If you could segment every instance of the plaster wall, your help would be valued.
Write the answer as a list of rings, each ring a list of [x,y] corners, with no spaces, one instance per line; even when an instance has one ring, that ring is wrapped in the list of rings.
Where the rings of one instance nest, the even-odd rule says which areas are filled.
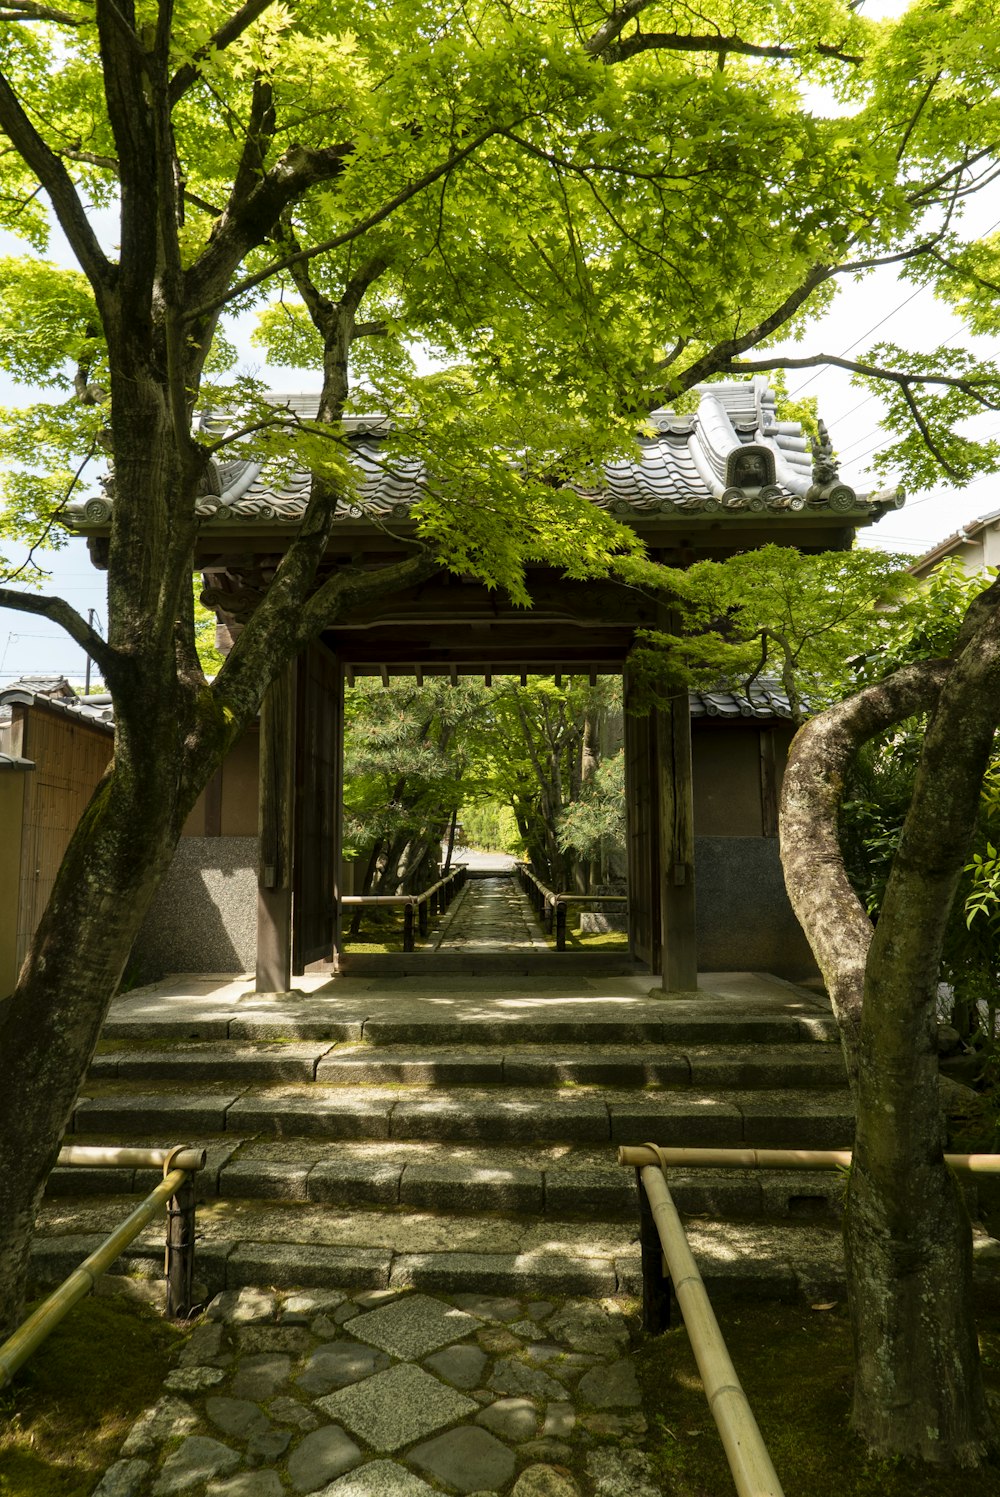
[[[763,971],[795,981],[816,974],[816,963],[786,894],[776,838],[733,836],[695,836],[698,967],[704,971]]]
[[[258,840],[256,836],[189,837],[182,837],[167,875],[156,895],[134,947],[130,974],[135,981],[149,981],[171,972],[253,973],[256,962],[257,880]]]
[[[8,995],[14,987],[18,969],[17,912],[19,898],[23,820],[27,777],[31,770],[7,769],[0,773],[0,912],[4,912],[0,920],[0,1000]]]

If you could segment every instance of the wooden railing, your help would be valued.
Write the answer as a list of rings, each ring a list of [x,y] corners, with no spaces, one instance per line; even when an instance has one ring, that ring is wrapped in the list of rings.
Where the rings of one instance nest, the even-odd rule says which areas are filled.
[[[428,935],[430,916],[443,913],[467,881],[467,865],[457,865],[453,870],[428,888],[418,893],[385,896],[365,895],[341,896],[342,906],[402,907],[403,911],[403,952],[413,952],[415,944],[415,929],[422,939]]]
[[[522,890],[526,893],[547,934],[555,934],[556,951],[564,951],[566,947],[567,912],[570,905],[613,904],[623,906],[627,913],[628,899],[626,895],[586,894],[552,891],[534,873],[527,864],[520,862],[514,865]]]
[[[88,1147],[75,1145],[60,1150],[56,1165],[110,1168],[162,1168],[163,1180],[111,1235],[24,1321],[0,1348],[0,1388],[6,1385],[28,1358],[39,1347],[75,1304],[93,1289],[96,1281],[165,1205],[167,1213],[165,1277],[166,1281],[166,1314],[173,1318],[187,1318],[192,1309],[195,1235],[195,1195],[192,1175],[205,1166],[206,1151],[185,1146],[163,1149]]]

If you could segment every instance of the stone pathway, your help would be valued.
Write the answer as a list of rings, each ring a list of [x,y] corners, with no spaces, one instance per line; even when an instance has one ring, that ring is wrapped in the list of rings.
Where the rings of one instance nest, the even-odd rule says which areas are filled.
[[[647,1433],[622,1301],[546,1300],[375,1291],[352,1296],[319,1290],[282,1293],[245,1288],[218,1295],[187,1339],[158,1402],[139,1417],[92,1497],[307,1497],[429,1497],[434,1492],[488,1497],[659,1497],[643,1447]]]
[[[468,952],[541,950],[547,953],[550,949],[529,900],[512,877],[470,878],[442,925],[434,942],[434,950]]]

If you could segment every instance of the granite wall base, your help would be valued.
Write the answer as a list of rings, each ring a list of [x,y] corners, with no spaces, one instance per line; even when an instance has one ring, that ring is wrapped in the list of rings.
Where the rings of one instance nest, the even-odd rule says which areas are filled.
[[[695,838],[698,963],[700,971],[761,971],[798,981],[817,974],[816,963],[787,897],[776,838],[703,836]]]
[[[258,837],[254,836],[235,837],[182,837],[169,871],[154,900],[135,945],[131,965],[137,982],[153,980],[168,972],[252,973],[256,965]]]

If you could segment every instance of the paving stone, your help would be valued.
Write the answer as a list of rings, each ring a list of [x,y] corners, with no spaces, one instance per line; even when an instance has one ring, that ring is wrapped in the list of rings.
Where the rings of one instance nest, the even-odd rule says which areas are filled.
[[[389,1287],[369,1290],[355,1295],[354,1300],[358,1307],[367,1311],[383,1307],[403,1297],[407,1291]]]
[[[340,1325],[327,1314],[316,1315],[309,1328],[311,1336],[326,1341],[336,1339],[340,1334]]]
[[[244,1325],[275,1320],[277,1310],[277,1300],[275,1296],[252,1286],[245,1286],[238,1289],[227,1291],[217,1296],[208,1307],[206,1314],[208,1318],[221,1320],[231,1325]]]
[[[570,1436],[576,1423],[576,1415],[573,1405],[569,1403],[560,1403],[552,1402],[546,1409],[542,1432],[543,1437],[560,1438],[566,1438]]]
[[[245,1357],[240,1364],[231,1386],[232,1395],[237,1398],[246,1398],[259,1402],[274,1396],[288,1379],[291,1368],[291,1359],[288,1355],[271,1353]]]
[[[122,1446],[122,1456],[136,1456],[151,1452],[167,1441],[182,1437],[194,1429],[198,1422],[198,1416],[188,1403],[176,1398],[164,1397],[157,1404],[143,1412],[134,1423]]]
[[[577,1388],[577,1396],[582,1402],[602,1408],[640,1407],[642,1399],[636,1378],[635,1365],[631,1358],[624,1358],[605,1367],[594,1368],[584,1374]]]
[[[295,1380],[297,1388],[311,1397],[323,1395],[358,1383],[389,1367],[389,1358],[382,1352],[366,1346],[346,1342],[330,1346],[322,1346],[312,1353],[304,1369]]]
[[[578,1497],[578,1489],[574,1481],[566,1474],[546,1464],[534,1464],[525,1469],[514,1486],[510,1497]]]
[[[462,1426],[408,1451],[408,1460],[451,1488],[465,1494],[480,1489],[498,1489],[506,1484],[513,1475],[516,1467],[516,1458],[510,1450],[486,1430]]]
[[[238,1160],[225,1166],[219,1173],[218,1194],[226,1199],[251,1199],[306,1200],[309,1165],[261,1160]]]
[[[230,1474],[240,1463],[240,1456],[238,1452],[214,1439],[200,1436],[190,1436],[168,1457],[152,1489],[153,1497],[169,1497],[216,1477]]]
[[[242,1439],[248,1435],[255,1424],[266,1429],[270,1424],[266,1415],[262,1413],[258,1404],[245,1399],[226,1397],[213,1397],[206,1400],[205,1411],[209,1420],[228,1437]]]
[[[583,1428],[602,1439],[613,1438],[619,1440],[631,1436],[645,1434],[647,1430],[647,1422],[642,1415],[620,1415],[607,1412],[587,1412],[580,1415],[580,1423]]]
[[[547,1318],[556,1306],[551,1301],[541,1300],[527,1304],[525,1311],[526,1318],[533,1322],[540,1322]]]
[[[511,1322],[509,1328],[512,1333],[529,1340],[534,1340],[538,1335],[538,1326],[531,1320],[526,1319]]]
[[[477,1333],[477,1339],[481,1347],[487,1352],[493,1355],[501,1355],[520,1351],[523,1343],[505,1327],[487,1327]]]
[[[390,1136],[396,1139],[488,1139],[535,1142],[541,1139],[580,1142],[607,1143],[610,1138],[608,1110],[604,1101],[588,1097],[574,1098],[572,1106],[546,1098],[499,1096],[466,1098],[446,1095],[399,1101],[392,1112]],[[738,1119],[740,1114],[732,1107],[732,1115]]]
[[[341,1422],[379,1453],[389,1453],[477,1410],[478,1406],[474,1401],[445,1386],[423,1370],[410,1364],[402,1364],[377,1374],[358,1386],[347,1387],[317,1401],[317,1406],[334,1422]]]
[[[249,1464],[253,1465],[274,1463],[286,1452],[292,1438],[290,1430],[276,1428],[268,1422],[268,1427],[255,1428],[250,1431],[250,1436],[246,1448],[246,1457]]]
[[[285,1300],[280,1311],[279,1320],[281,1324],[306,1325],[319,1315],[327,1315],[344,1303],[346,1295],[333,1291],[316,1290],[289,1295]]]
[[[521,1395],[545,1401],[565,1401],[567,1388],[547,1373],[508,1358],[497,1362],[488,1385],[494,1391],[502,1394]]]
[[[505,1323],[517,1319],[522,1313],[521,1303],[516,1299],[508,1297],[502,1298],[492,1298],[472,1293],[463,1293],[451,1296],[456,1305],[483,1320],[497,1320]]]
[[[320,1422],[316,1415],[308,1408],[297,1400],[287,1396],[281,1396],[271,1401],[267,1406],[267,1412],[273,1420],[280,1424],[290,1424],[302,1431],[309,1432],[317,1428]]]
[[[475,1424],[485,1427],[504,1439],[517,1443],[534,1438],[538,1431],[538,1412],[531,1400],[523,1398],[500,1398],[476,1415]]]
[[[536,1462],[560,1465],[566,1464],[572,1460],[573,1450],[569,1444],[549,1437],[544,1437],[525,1443],[518,1448],[520,1456]]]
[[[476,1346],[467,1344],[448,1347],[424,1359],[424,1365],[432,1372],[460,1389],[469,1390],[478,1386],[487,1359],[485,1354]]]
[[[222,1351],[225,1328],[221,1321],[198,1324],[190,1334],[177,1360],[178,1367],[186,1367],[211,1363]]]
[[[297,1446],[287,1462],[287,1476],[297,1492],[308,1493],[344,1474],[362,1459],[362,1451],[338,1425],[328,1425],[308,1434]]]
[[[635,1449],[610,1448],[605,1446],[587,1453],[586,1466],[597,1497],[661,1497],[661,1491],[654,1480],[651,1465],[645,1454]]]
[[[413,1473],[389,1459],[369,1462],[335,1481],[324,1490],[322,1497],[435,1497],[434,1490]]]
[[[576,1351],[605,1355],[615,1355],[629,1343],[629,1331],[620,1315],[610,1313],[600,1305],[588,1300],[574,1300],[567,1303],[552,1316],[547,1325],[548,1333],[566,1343]]]
[[[478,1328],[479,1323],[473,1316],[446,1303],[421,1294],[416,1294],[366,1314],[352,1326],[352,1335],[380,1347],[395,1356],[406,1359],[421,1357],[447,1344],[461,1339]]]
[[[348,1302],[340,1307],[334,1312],[333,1319],[336,1324],[342,1325],[362,1313],[359,1307],[352,1302]]]
[[[311,1346],[309,1331],[304,1327],[289,1325],[257,1325],[237,1328],[233,1334],[240,1353],[286,1352],[296,1357],[302,1356]]]
[[[178,1368],[168,1374],[164,1381],[164,1387],[170,1391],[191,1394],[202,1392],[222,1382],[225,1376],[224,1370],[216,1367],[196,1366],[192,1367]]]
[[[450,1294],[453,1284],[460,1282],[476,1284],[485,1293],[498,1292],[515,1283],[525,1293],[541,1293],[546,1295],[589,1294],[606,1297],[619,1291],[614,1257],[572,1256],[567,1251],[515,1253],[430,1252],[409,1254],[400,1253],[392,1260],[392,1283]]]
[[[108,1469],[94,1490],[92,1497],[136,1497],[150,1468],[150,1461],[136,1458],[119,1460]]]
[[[206,1488],[205,1497],[284,1497],[284,1490],[278,1473],[273,1470],[256,1470],[238,1473],[228,1479],[209,1483]]]

